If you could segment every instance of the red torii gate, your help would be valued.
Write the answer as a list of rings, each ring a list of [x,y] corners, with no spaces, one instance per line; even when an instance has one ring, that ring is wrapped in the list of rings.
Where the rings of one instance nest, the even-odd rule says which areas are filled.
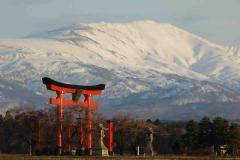
[[[95,95],[100,95],[105,88],[105,84],[101,84],[92,86],[85,86],[68,84],[55,81],[47,77],[43,77],[42,80],[43,84],[45,84],[48,90],[56,91],[57,97],[55,98],[50,98],[50,104],[58,105],[57,106],[57,142],[58,154],[62,154],[63,145],[62,144],[62,132],[64,116],[64,105],[71,106],[76,106],[83,107],[85,108],[86,126],[86,152],[90,155],[92,155],[92,120],[93,116],[92,113],[92,109],[95,109],[99,107],[99,105],[97,102],[93,102],[92,97]],[[64,99],[64,93],[68,93],[72,94],[72,99]],[[79,94],[83,94],[84,96],[84,100],[82,101],[78,101],[79,95]]]

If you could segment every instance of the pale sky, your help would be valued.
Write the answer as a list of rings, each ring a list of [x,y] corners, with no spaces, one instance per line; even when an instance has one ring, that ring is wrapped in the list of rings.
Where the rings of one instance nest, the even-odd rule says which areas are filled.
[[[216,43],[226,45],[240,45],[240,0],[0,0],[0,38],[5,38],[24,37],[29,35],[52,30],[80,23],[97,22],[103,21],[108,22],[125,22],[137,20],[153,20],[159,22],[172,24],[185,30],[191,32]]]

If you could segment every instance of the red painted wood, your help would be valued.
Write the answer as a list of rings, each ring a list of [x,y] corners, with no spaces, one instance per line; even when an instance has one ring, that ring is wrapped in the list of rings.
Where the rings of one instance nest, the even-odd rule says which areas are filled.
[[[55,91],[62,91],[66,93],[76,93],[79,91],[76,89],[68,88],[60,87],[55,85],[49,84],[51,85],[47,85],[47,89]],[[82,90],[82,94],[87,94],[98,95],[102,93],[102,91],[100,90]]]
[[[86,133],[87,131],[86,140],[87,140],[86,145],[87,150],[91,150],[92,148],[92,108],[90,106],[92,98],[91,94],[86,96],[86,100],[88,104],[88,106],[85,110],[86,122],[86,131],[87,129]]]
[[[100,106],[99,105],[97,102],[93,102],[91,101],[88,105],[88,102],[77,101],[67,100],[64,99],[62,103],[63,103],[64,106],[75,106],[84,107],[88,107],[90,105],[91,108],[96,109]],[[60,101],[60,99],[56,98],[50,98],[50,99],[49,103],[55,105],[59,105]]]
[[[72,126],[69,125],[67,128],[67,144],[66,151],[69,155],[72,151],[72,145],[71,140],[72,142],[72,138],[71,134],[72,136],[71,129],[72,131]]]
[[[58,95],[59,103],[57,107],[57,148],[59,149],[59,153],[61,156],[62,152],[62,134],[63,128],[64,112],[64,107],[63,109],[64,105],[63,107],[64,92],[62,91],[57,93],[59,94]]]
[[[108,142],[108,150],[111,155],[113,152],[113,133],[114,131],[113,126],[113,122],[109,120],[108,122],[107,120],[108,126],[109,135],[108,139],[109,137]]]

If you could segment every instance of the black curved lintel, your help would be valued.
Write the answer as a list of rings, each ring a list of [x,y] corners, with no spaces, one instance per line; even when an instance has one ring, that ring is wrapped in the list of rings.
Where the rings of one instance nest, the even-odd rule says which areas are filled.
[[[43,84],[48,85],[52,85],[50,84],[55,85],[61,87],[75,89],[90,90],[104,90],[105,88],[105,84],[101,84],[90,86],[86,86],[78,85],[70,84],[59,82],[47,77],[43,77],[42,80]]]

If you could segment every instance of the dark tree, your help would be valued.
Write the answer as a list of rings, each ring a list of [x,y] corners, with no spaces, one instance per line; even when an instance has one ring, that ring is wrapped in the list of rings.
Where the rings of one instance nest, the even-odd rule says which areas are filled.
[[[192,120],[188,122],[186,126],[186,132],[184,136],[183,135],[184,144],[187,149],[188,152],[191,153],[195,150],[197,149],[198,144],[198,140],[199,128],[198,123]]]
[[[228,121],[221,117],[218,117],[213,120],[213,139],[212,137],[213,141],[214,149],[216,153],[221,154],[221,148],[219,147],[225,146],[227,144],[229,136],[228,137],[229,130],[229,126]]]
[[[235,156],[238,156],[240,154],[239,150],[240,152],[240,126],[237,124],[233,123],[233,125],[232,123],[229,129],[229,149],[231,154]]]
[[[199,149],[200,147],[202,151],[205,155],[206,154],[211,153],[211,147],[213,143],[212,137],[213,139],[212,133],[213,135],[212,128],[212,124],[209,118],[207,117],[203,117],[199,123],[199,127],[198,140]]]

